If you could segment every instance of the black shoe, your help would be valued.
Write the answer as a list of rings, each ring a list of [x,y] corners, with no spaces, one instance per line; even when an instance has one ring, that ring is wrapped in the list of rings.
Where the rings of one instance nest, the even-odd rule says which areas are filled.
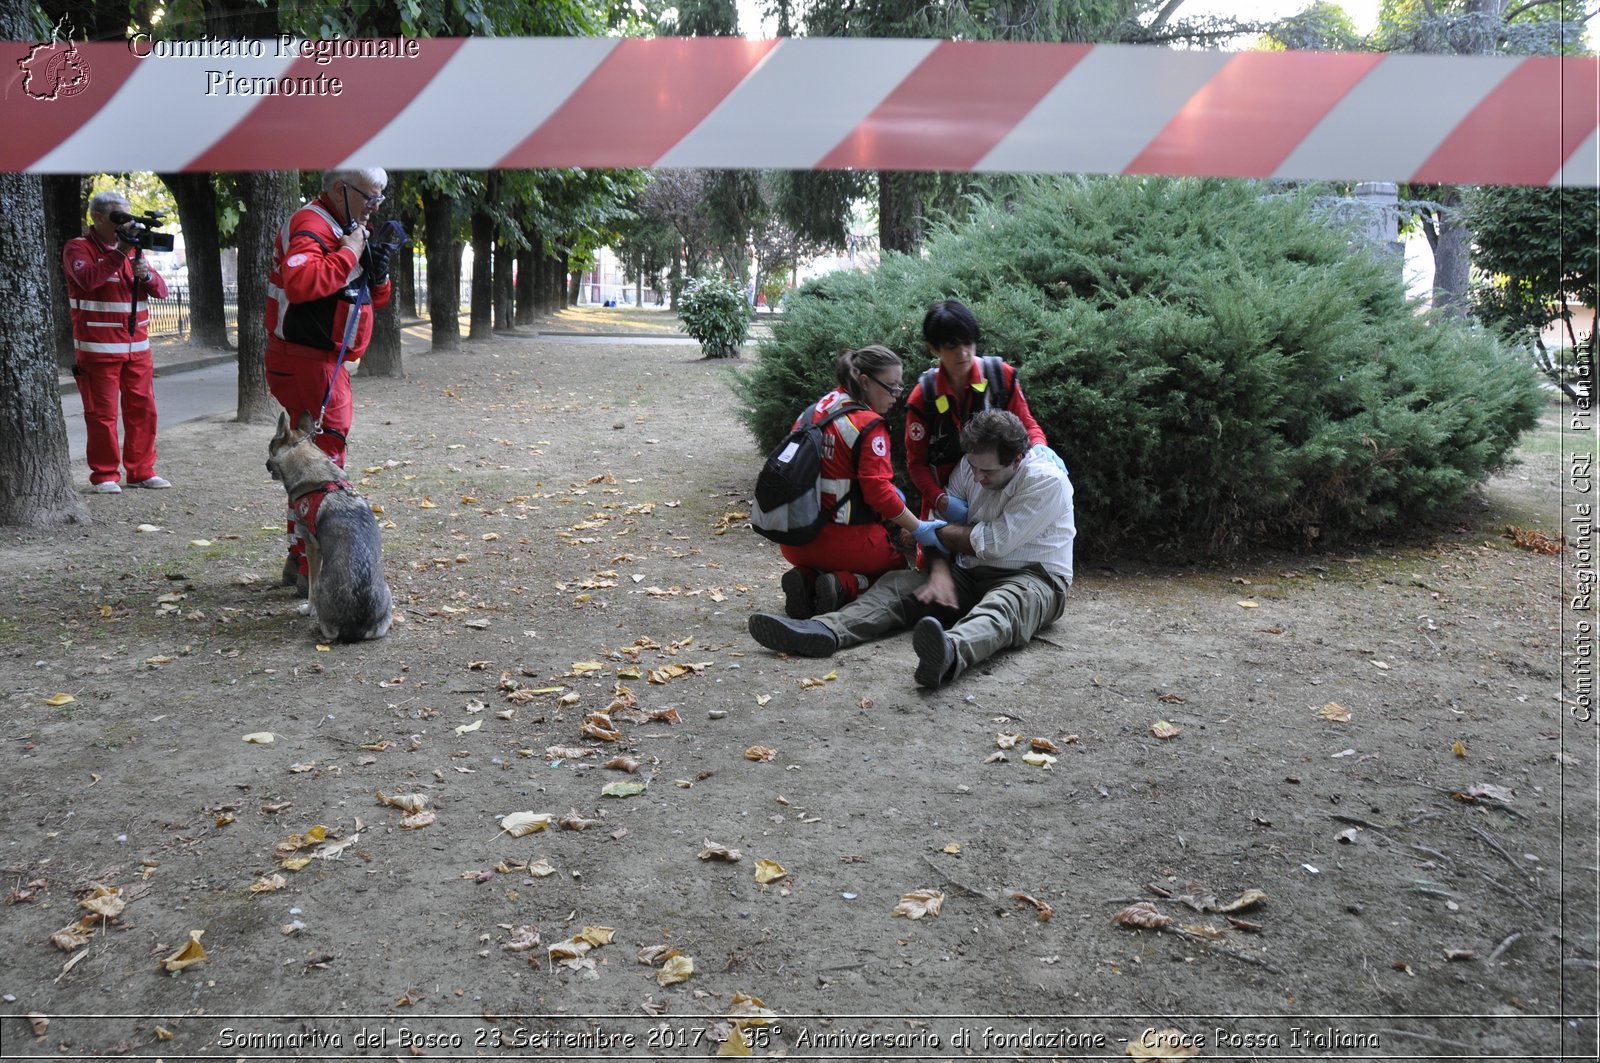
[[[815,614],[812,603],[813,585],[806,572],[798,568],[790,568],[782,577],[781,584],[785,597],[785,611],[790,618],[798,620],[808,620]]]
[[[748,623],[750,635],[760,644],[768,649],[808,657],[827,657],[838,649],[838,638],[826,625],[814,620],[794,620],[770,614],[752,614]]]
[[[914,674],[915,681],[919,686],[929,689],[937,689],[953,678],[956,660],[955,648],[938,620],[930,616],[924,616],[914,626],[912,632],[912,643],[919,662]]]
[[[839,578],[831,573],[824,573],[816,579],[812,602],[815,615],[836,612],[843,602],[843,589]]]

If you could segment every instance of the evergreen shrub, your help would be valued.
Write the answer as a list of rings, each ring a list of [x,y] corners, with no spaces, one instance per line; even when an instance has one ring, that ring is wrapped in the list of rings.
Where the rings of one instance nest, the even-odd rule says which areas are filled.
[[[685,332],[700,342],[705,357],[735,357],[747,338],[750,325],[750,312],[742,292],[729,280],[714,276],[699,276],[689,281],[679,299],[678,313]]]
[[[742,417],[763,452],[787,431],[798,411],[828,388],[839,349],[883,342],[905,358],[907,384],[933,362],[920,339],[920,320],[930,302],[952,296],[972,306],[983,332],[979,353],[998,354],[1016,366],[1032,411],[1072,472],[1080,542],[1098,552],[1207,556],[1249,545],[1300,548],[1355,540],[1445,514],[1506,460],[1520,433],[1534,425],[1543,402],[1531,367],[1479,327],[1424,313],[1405,294],[1398,272],[1343,231],[1313,217],[1312,196],[1254,182],[1113,177],[1033,179],[1005,203],[979,204],[969,221],[936,229],[919,258],[890,254],[869,273],[838,272],[808,283],[791,296],[757,365],[736,377]]]

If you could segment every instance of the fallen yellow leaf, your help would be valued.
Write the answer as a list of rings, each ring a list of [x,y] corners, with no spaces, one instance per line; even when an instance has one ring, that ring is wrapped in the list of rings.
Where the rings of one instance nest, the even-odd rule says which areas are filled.
[[[547,829],[553,818],[553,814],[540,814],[528,811],[506,815],[499,821],[502,830],[514,837],[519,837]]]
[[[72,703],[76,700],[72,695],[64,693],[57,693],[48,698],[43,699],[43,703],[55,707],[59,707],[67,704]]]
[[[169,972],[176,972],[206,960],[207,956],[199,940],[205,931],[192,929],[189,933],[189,940],[179,949],[169,956],[160,961],[160,965]]]
[[[1350,711],[1338,702],[1329,702],[1316,711],[1319,718],[1334,722],[1349,722],[1351,718]]]
[[[764,859],[756,861],[755,870],[755,879],[758,883],[767,884],[788,876],[789,872],[775,861]]]
[[[687,980],[694,972],[694,962],[691,956],[679,955],[671,958],[660,968],[656,975],[657,985],[666,986]]]

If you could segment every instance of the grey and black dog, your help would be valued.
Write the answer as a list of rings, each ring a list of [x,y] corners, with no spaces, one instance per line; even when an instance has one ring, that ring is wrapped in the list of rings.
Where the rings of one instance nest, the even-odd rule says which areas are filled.
[[[314,425],[309,413],[302,413],[298,425],[291,428],[287,414],[281,414],[266,465],[273,478],[284,484],[306,552],[309,572],[308,599],[302,611],[315,617],[325,638],[343,643],[385,637],[392,621],[392,597],[384,576],[380,530],[369,503],[351,487],[343,472],[314,442]]]

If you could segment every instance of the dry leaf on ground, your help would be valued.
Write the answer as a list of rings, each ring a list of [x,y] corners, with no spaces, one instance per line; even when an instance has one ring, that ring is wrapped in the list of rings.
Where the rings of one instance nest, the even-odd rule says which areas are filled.
[[[1334,722],[1349,722],[1351,718],[1351,711],[1337,702],[1329,702],[1318,709],[1317,716],[1321,719]]]
[[[1215,906],[1213,910],[1220,913],[1229,913],[1247,910],[1265,902],[1268,898],[1264,892],[1257,889],[1248,889],[1228,903]]]
[[[730,862],[736,862],[740,860],[742,855],[739,850],[730,848],[714,843],[709,839],[705,839],[703,848],[697,856],[702,860],[710,860],[715,859]]]
[[[408,813],[417,813],[422,811],[427,807],[429,800],[428,796],[419,793],[387,795],[380,791],[376,791],[376,799],[379,804],[396,808]]]
[[[169,972],[176,972],[206,960],[207,956],[199,940],[203,936],[204,930],[190,930],[189,939],[182,947],[160,961],[160,965]]]
[[[1166,720],[1158,720],[1150,729],[1152,734],[1159,739],[1169,739],[1181,734],[1182,729]]]
[[[787,877],[789,872],[775,861],[764,859],[756,861],[754,877],[758,883],[765,884]]]
[[[499,822],[501,829],[513,837],[518,837],[544,830],[549,826],[553,818],[552,814],[527,811],[506,815]]]
[[[656,974],[656,980],[659,986],[666,986],[687,980],[694,972],[694,962],[691,956],[677,955],[667,960]]]
[[[1030,904],[1037,910],[1039,922],[1048,922],[1053,915],[1053,907],[1045,901],[1019,891],[1011,894],[1012,898]]]
[[[892,911],[892,916],[904,917],[915,920],[928,916],[937,917],[940,913],[945,896],[942,892],[934,889],[923,889],[910,892],[903,896]]]
[[[1141,901],[1121,909],[1111,917],[1113,922],[1134,927],[1159,929],[1171,922],[1170,917],[1159,912],[1153,903]]]

